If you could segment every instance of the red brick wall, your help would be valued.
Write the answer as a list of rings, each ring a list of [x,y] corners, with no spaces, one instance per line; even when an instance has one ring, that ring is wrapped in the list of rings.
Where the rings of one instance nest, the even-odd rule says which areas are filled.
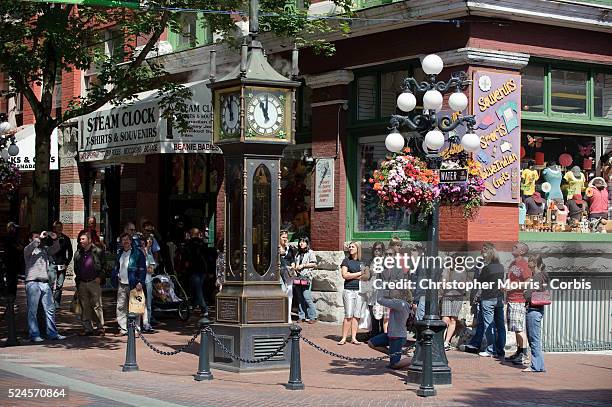
[[[314,183],[316,177],[312,176],[311,195],[311,237],[312,245],[315,250],[341,250],[346,239],[346,170],[347,160],[352,158],[346,156],[346,131],[347,111],[340,109],[338,104],[313,107],[312,120],[312,153],[314,158],[327,157],[334,157],[336,149],[338,113],[340,117],[340,142],[339,157],[335,160],[334,173],[334,209],[315,209],[315,188]],[[347,99],[348,86],[338,86],[330,88],[315,89],[313,93],[313,101]]]

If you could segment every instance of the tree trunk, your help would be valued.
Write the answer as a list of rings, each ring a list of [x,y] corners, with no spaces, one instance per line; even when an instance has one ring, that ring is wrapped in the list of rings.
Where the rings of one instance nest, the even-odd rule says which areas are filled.
[[[54,130],[48,120],[38,120],[35,124],[36,139],[35,162],[36,162],[33,183],[33,190],[31,200],[31,230],[36,231],[49,230],[50,226],[49,211],[49,179],[50,145],[51,135]]]

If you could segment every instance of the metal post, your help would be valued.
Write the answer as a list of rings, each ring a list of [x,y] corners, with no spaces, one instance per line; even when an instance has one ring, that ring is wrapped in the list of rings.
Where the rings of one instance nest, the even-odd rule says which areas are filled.
[[[437,393],[433,385],[432,358],[432,340],[434,333],[431,329],[427,329],[422,332],[424,352],[424,362],[422,378],[422,382],[419,388],[416,392],[417,395],[422,397],[435,396]]]
[[[300,333],[302,328],[296,324],[290,326],[291,334],[290,332],[291,340],[291,349],[290,372],[289,380],[286,386],[287,389],[292,390],[303,390],[305,387],[302,381],[301,376],[300,344]]]
[[[128,318],[128,337],[126,351],[126,359],[122,369],[123,373],[124,372],[138,371],[139,369],[136,360],[135,325],[136,317],[137,317],[135,313],[128,313],[127,320]]]
[[[201,335],[199,353],[199,358],[198,371],[194,376],[194,380],[199,381],[209,380],[213,380],[213,376],[210,370],[209,359],[209,350],[208,333],[205,329],[210,326],[211,322],[208,318],[203,318],[199,321],[199,325],[201,330]]]
[[[5,313],[6,317],[8,332],[8,336],[5,345],[6,347],[19,345],[19,342],[17,341],[16,332],[14,312],[14,303],[15,297],[10,296],[7,301],[7,308]]]

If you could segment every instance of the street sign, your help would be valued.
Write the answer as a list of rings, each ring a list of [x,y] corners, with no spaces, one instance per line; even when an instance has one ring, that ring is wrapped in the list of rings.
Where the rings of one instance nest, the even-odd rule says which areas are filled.
[[[440,183],[460,183],[467,182],[468,170],[465,168],[458,169],[440,169],[439,171]]]

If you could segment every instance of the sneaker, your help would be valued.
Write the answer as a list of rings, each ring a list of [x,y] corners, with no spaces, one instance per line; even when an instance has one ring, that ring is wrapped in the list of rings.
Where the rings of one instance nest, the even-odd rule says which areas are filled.
[[[494,355],[486,351],[482,351],[484,352],[479,352],[478,355],[482,357],[494,357]]]
[[[35,337],[30,339],[30,342],[34,342],[36,343],[43,342],[44,340],[43,338],[39,337]]]
[[[478,348],[474,346],[467,344],[463,344],[465,345],[460,345],[459,350],[465,352],[470,353],[474,353],[472,354],[478,353]]]
[[[515,358],[512,359],[511,362],[516,365],[521,365],[528,366],[530,365],[530,361],[528,356],[524,354],[520,354]]]
[[[62,340],[66,339],[66,336],[64,336],[59,334],[55,337],[50,339],[53,340]]]
[[[444,349],[445,351],[449,351],[451,350],[451,346],[449,342],[445,342],[444,345]]]

